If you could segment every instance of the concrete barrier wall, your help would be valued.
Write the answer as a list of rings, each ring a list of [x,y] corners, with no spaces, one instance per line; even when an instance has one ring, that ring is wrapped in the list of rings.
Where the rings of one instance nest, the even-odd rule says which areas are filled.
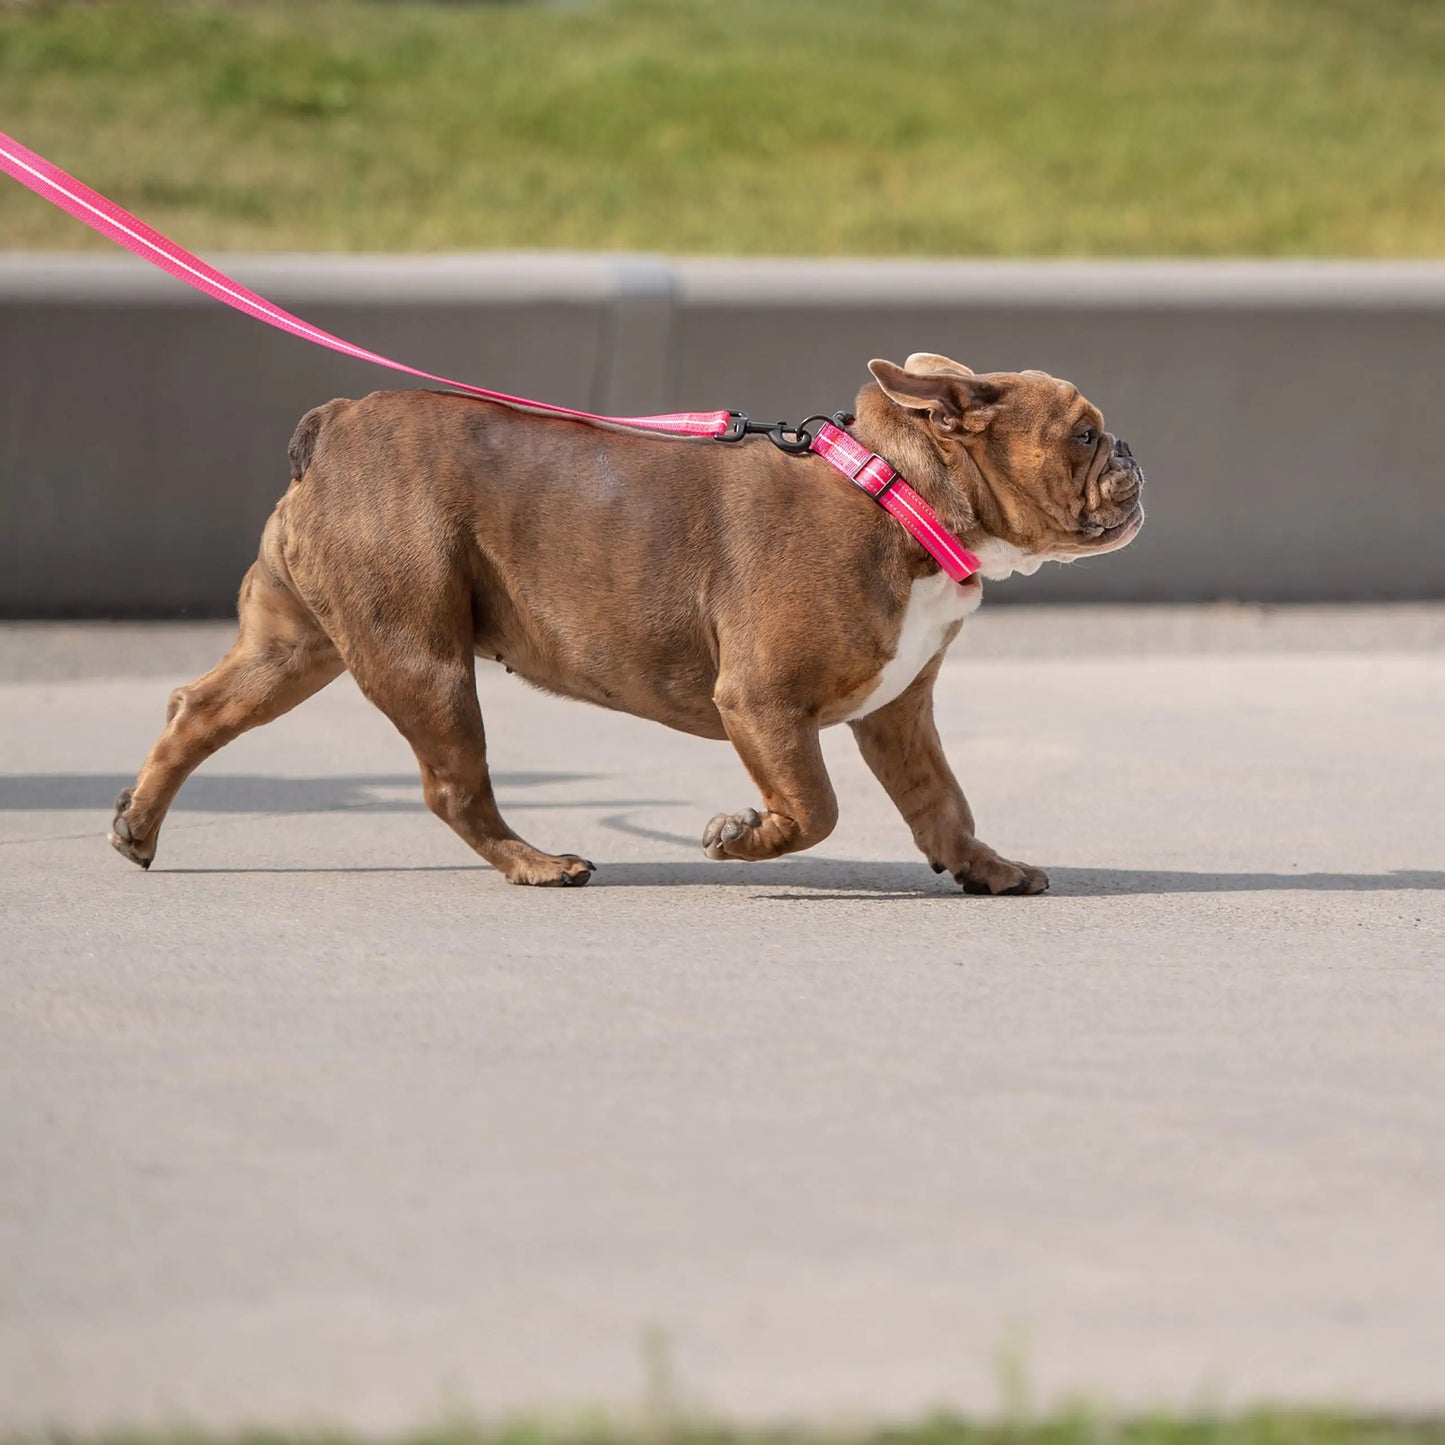
[[[240,280],[326,329],[431,371],[561,403],[609,412],[728,407],[788,420],[850,404],[871,356],[940,350],[983,370],[1039,367],[1076,381],[1141,457],[1148,476],[1149,525],[1128,552],[992,588],[994,600],[1403,599],[1445,597],[1445,263],[976,263],[685,261],[609,256],[363,257],[220,258]],[[306,345],[235,314],[128,258],[0,256],[0,615],[212,615],[228,611],[269,509],[287,483],[286,444],[298,415],[328,397],[408,384],[403,377]]]

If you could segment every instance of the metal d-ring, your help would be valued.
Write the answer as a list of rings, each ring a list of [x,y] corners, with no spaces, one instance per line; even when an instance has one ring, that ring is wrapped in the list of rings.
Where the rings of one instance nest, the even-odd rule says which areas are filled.
[[[811,449],[813,438],[803,427],[789,428],[782,422],[767,431],[768,438],[778,449],[791,454],[805,454]]]

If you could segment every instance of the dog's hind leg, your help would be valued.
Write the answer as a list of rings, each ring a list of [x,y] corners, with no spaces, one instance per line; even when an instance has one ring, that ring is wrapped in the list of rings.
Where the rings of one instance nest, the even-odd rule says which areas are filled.
[[[115,849],[145,869],[151,867],[162,822],[180,786],[196,767],[239,734],[277,718],[325,686],[344,670],[339,653],[304,604],[273,575],[264,560],[256,562],[243,580],[238,607],[240,627],[237,642],[213,670],[171,694],[165,729],[151,750],[133,787],[124,789],[117,799],[110,840]]]
[[[426,649],[408,650],[406,656],[368,656],[366,667],[352,666],[362,692],[390,718],[412,747],[419,764],[427,806],[467,844],[512,883],[539,886],[579,886],[589,882],[596,865],[578,855],[547,855],[521,839],[502,819],[494,797],[486,761],[485,733],[475,686],[474,660],[469,639],[451,655],[439,655]]]

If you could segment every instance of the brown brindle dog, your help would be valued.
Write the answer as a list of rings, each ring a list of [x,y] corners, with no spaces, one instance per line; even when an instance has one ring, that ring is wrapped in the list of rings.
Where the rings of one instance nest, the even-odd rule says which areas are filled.
[[[259,555],[240,588],[238,642],[213,670],[172,694],[165,729],[117,807],[110,842],[130,860],[149,868],[165,814],[186,776],[239,733],[277,718],[347,670],[415,749],[428,806],[514,884],[585,884],[595,867],[579,855],[547,855],[524,841],[503,821],[491,792],[474,658],[496,659],[538,687],[732,743],[761,792],[764,809],[714,816],[702,838],[709,859],[769,859],[819,843],[834,827],[838,809],[820,749],[819,729],[845,721],[928,861],[971,892],[1036,894],[1048,886],[1042,870],[1003,859],[975,835],[973,814],[942,752],[931,709],[934,682],[946,648],[982,598],[979,577],[955,584],[888,514],[818,457],[784,455],[761,437],[730,446],[626,433],[452,394],[412,390],[330,402],[306,414],[291,441],[292,481],[265,528]],[[1139,466],[1075,387],[1036,371],[978,376],[944,357],[917,353],[903,367],[877,360],[856,404],[855,436],[900,470],[994,578],[1124,546],[1142,525]]]

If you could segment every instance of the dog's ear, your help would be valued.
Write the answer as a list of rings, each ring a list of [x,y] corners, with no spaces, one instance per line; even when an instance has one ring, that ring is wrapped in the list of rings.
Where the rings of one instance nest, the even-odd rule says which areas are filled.
[[[973,375],[944,371],[919,374],[881,359],[869,362],[869,369],[886,396],[905,409],[928,412],[935,428],[944,433],[954,433],[960,430],[976,433],[985,430],[996,412],[1002,389],[996,383]]]
[[[912,353],[904,363],[904,370],[921,375],[942,372],[971,377],[975,374],[972,369],[945,356],[935,353]]]

